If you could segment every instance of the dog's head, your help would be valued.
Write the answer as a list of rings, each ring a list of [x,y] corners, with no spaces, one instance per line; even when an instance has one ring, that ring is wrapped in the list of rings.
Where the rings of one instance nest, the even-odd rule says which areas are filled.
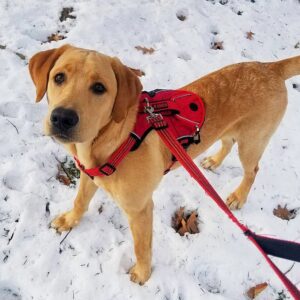
[[[121,63],[118,59],[107,56],[94,51],[78,48],[68,45],[59,48],[40,52],[34,55],[31,59],[29,65],[30,74],[36,87],[36,101],[39,102],[47,92],[49,110],[45,120],[45,134],[56,137],[60,142],[67,143],[81,143],[93,140],[97,136],[99,131],[111,121],[119,123],[126,117],[129,108],[137,103],[138,97],[142,89],[142,86],[138,78],[132,70]]]

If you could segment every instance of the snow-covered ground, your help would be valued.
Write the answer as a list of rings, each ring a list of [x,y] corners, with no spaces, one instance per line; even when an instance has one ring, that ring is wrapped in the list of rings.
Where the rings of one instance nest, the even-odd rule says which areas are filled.
[[[126,273],[134,260],[132,240],[126,219],[114,202],[99,190],[80,226],[72,230],[65,240],[48,226],[51,219],[72,206],[76,190],[60,183],[55,179],[57,171],[57,158],[63,161],[66,155],[62,147],[42,133],[42,119],[46,110],[46,101],[35,105],[35,90],[28,73],[28,59],[36,52],[68,43],[87,48],[91,48],[119,58],[128,65],[143,70],[146,75],[141,79],[145,89],[164,88],[177,88],[207,73],[232,63],[255,60],[270,61],[300,54],[300,4],[298,0],[217,0],[213,1],[197,0],[108,1],[100,0],[0,0],[0,240],[0,300],[34,300],[158,299],[240,300],[246,298],[245,293],[251,286],[266,281],[270,285],[257,299],[290,299],[287,292],[281,293],[283,286],[258,252],[189,177],[183,169],[167,174],[155,193],[153,260],[153,275],[143,287],[133,284]],[[300,207],[300,138],[300,89],[293,88],[293,84],[300,86],[300,76],[286,82],[289,94],[289,105],[284,119],[261,160],[260,170],[246,206],[235,215],[256,232],[300,242],[300,213],[291,221],[281,220],[273,215],[273,209],[279,204],[294,208]],[[235,148],[216,173],[204,172],[224,199],[242,179],[242,171]],[[201,230],[199,234],[180,237],[170,226],[172,214],[181,206],[198,211]],[[63,7],[73,7],[76,18],[60,22],[59,17]],[[300,265],[296,263],[287,276],[300,287]],[[58,42],[44,43],[50,35],[59,31],[67,38]],[[273,258],[283,272],[291,268],[293,262]],[[154,47],[155,51],[152,55],[145,55],[134,46]],[[215,42],[223,42],[224,50],[213,50],[210,45]],[[252,40],[246,38],[246,32],[254,32]],[[215,151],[219,145],[215,145],[208,153]],[[101,205],[104,210],[99,214],[98,210]],[[45,211],[48,202],[50,212]]]

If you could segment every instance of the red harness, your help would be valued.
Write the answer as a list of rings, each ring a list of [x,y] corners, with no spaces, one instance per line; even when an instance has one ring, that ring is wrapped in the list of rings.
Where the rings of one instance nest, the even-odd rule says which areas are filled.
[[[137,117],[136,126],[128,139],[113,153],[108,162],[99,168],[85,170],[76,157],[75,159],[82,170],[90,176],[108,176],[114,172],[117,166],[130,151],[136,149],[150,130],[155,129],[162,140],[176,158],[189,173],[215,202],[240,229],[257,248],[283,283],[295,300],[300,300],[300,291],[273,262],[268,255],[284,258],[300,262],[300,243],[266,237],[261,235],[257,235],[239,221],[229,209],[218,194],[185,151],[182,146],[186,147],[192,143],[200,143],[199,131],[204,121],[205,112],[202,100],[196,95],[190,92],[180,91],[161,91],[157,90],[149,93],[143,92],[140,98],[140,105]]]
[[[154,128],[147,118],[148,115],[147,108],[151,107],[153,113],[158,113],[164,116],[165,120],[168,124],[169,129],[173,135],[185,149],[191,144],[200,142],[200,129],[204,123],[205,115],[205,108],[202,99],[197,95],[191,92],[180,90],[156,90],[149,92],[142,92],[140,97],[136,123],[134,128],[127,140],[113,153],[105,164],[99,167],[87,169],[81,164],[77,157],[74,158],[79,168],[84,172],[91,177],[98,176],[108,176],[114,173],[118,165],[130,151],[136,150],[150,131]],[[166,173],[176,160],[174,156],[169,168],[164,172]]]

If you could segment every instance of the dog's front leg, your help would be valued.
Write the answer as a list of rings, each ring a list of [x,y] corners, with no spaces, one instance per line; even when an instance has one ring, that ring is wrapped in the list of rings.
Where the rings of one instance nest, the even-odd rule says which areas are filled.
[[[126,209],[125,211],[127,215],[134,241],[134,247],[136,258],[136,264],[129,270],[131,282],[132,281],[141,285],[145,283],[149,278],[151,274],[152,245],[152,237],[153,215],[153,202],[150,198],[142,210],[130,209]]]
[[[53,228],[60,232],[69,230],[78,224],[80,220],[84,213],[88,208],[89,203],[92,198],[97,190],[97,186],[94,184],[93,180],[88,177],[85,173],[81,172],[80,177],[80,183],[78,192],[74,202],[74,206],[73,209],[59,216],[52,221],[51,226]]]

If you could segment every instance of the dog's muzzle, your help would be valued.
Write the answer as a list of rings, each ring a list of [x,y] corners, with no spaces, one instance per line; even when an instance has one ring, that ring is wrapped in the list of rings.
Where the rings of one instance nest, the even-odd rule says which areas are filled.
[[[58,107],[53,110],[51,114],[50,119],[52,127],[53,134],[56,136],[57,135],[62,137],[64,136],[69,138],[73,128],[78,124],[79,120],[79,118],[77,114],[74,110],[62,108],[63,107]]]

